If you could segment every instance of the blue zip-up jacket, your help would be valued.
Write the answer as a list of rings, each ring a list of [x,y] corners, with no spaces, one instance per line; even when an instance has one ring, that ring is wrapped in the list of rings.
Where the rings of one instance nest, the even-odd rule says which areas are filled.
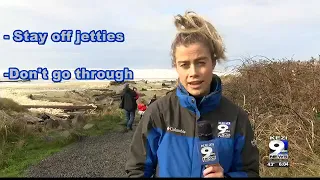
[[[259,177],[259,153],[255,144],[253,131],[247,115],[241,108],[230,101],[222,95],[221,81],[219,77],[214,74],[211,85],[211,93],[203,98],[197,108],[195,98],[190,95],[180,83],[174,91],[159,99],[149,106],[135,131],[129,151],[129,158],[126,164],[125,169],[128,177],[203,177],[204,166],[201,165],[199,151],[196,144],[199,140],[197,130],[197,122],[202,121],[210,122],[213,128],[212,131],[215,137],[214,141],[219,155],[219,162],[224,170],[225,176],[234,177]]]

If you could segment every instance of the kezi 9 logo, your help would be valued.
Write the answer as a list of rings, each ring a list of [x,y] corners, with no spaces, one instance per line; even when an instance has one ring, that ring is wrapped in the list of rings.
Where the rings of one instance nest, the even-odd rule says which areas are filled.
[[[214,154],[213,151],[212,147],[203,147],[201,148],[202,160],[203,162],[214,161],[216,158],[215,152]]]
[[[230,129],[231,123],[229,122],[218,122],[218,127],[217,127],[219,131],[218,133],[218,137],[226,138],[230,138],[231,134],[230,133]]]
[[[270,138],[269,147],[269,151],[270,151],[269,155],[269,159],[279,159],[277,160],[284,159],[288,159],[288,141],[286,136],[271,136]]]
[[[218,157],[218,155],[216,151],[214,143],[209,141],[200,141],[198,146],[201,154],[200,161],[201,159],[201,164],[214,164],[219,162]]]

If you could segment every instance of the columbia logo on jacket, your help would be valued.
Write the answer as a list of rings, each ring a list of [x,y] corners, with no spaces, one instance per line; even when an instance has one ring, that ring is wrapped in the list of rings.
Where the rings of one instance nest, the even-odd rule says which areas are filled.
[[[172,127],[167,127],[167,131],[175,132],[184,134],[187,132],[185,130],[179,129]]]

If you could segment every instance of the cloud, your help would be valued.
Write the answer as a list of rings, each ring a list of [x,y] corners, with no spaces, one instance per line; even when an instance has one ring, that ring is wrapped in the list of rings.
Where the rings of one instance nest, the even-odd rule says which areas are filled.
[[[234,2],[220,8],[217,8],[215,14],[217,18],[215,19],[225,26],[243,27],[252,26],[264,26],[277,25],[285,23],[286,24],[302,22],[306,22],[314,21],[319,22],[320,13],[318,10],[319,4],[320,6],[320,1],[311,0],[306,3],[306,1],[296,0],[263,1],[263,2],[244,0],[246,1],[238,1],[235,4]]]

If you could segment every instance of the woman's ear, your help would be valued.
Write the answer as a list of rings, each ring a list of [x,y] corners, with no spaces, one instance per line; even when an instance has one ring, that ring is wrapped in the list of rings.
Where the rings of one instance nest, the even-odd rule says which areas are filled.
[[[212,68],[215,69],[216,63],[217,61],[216,60],[212,60]]]

